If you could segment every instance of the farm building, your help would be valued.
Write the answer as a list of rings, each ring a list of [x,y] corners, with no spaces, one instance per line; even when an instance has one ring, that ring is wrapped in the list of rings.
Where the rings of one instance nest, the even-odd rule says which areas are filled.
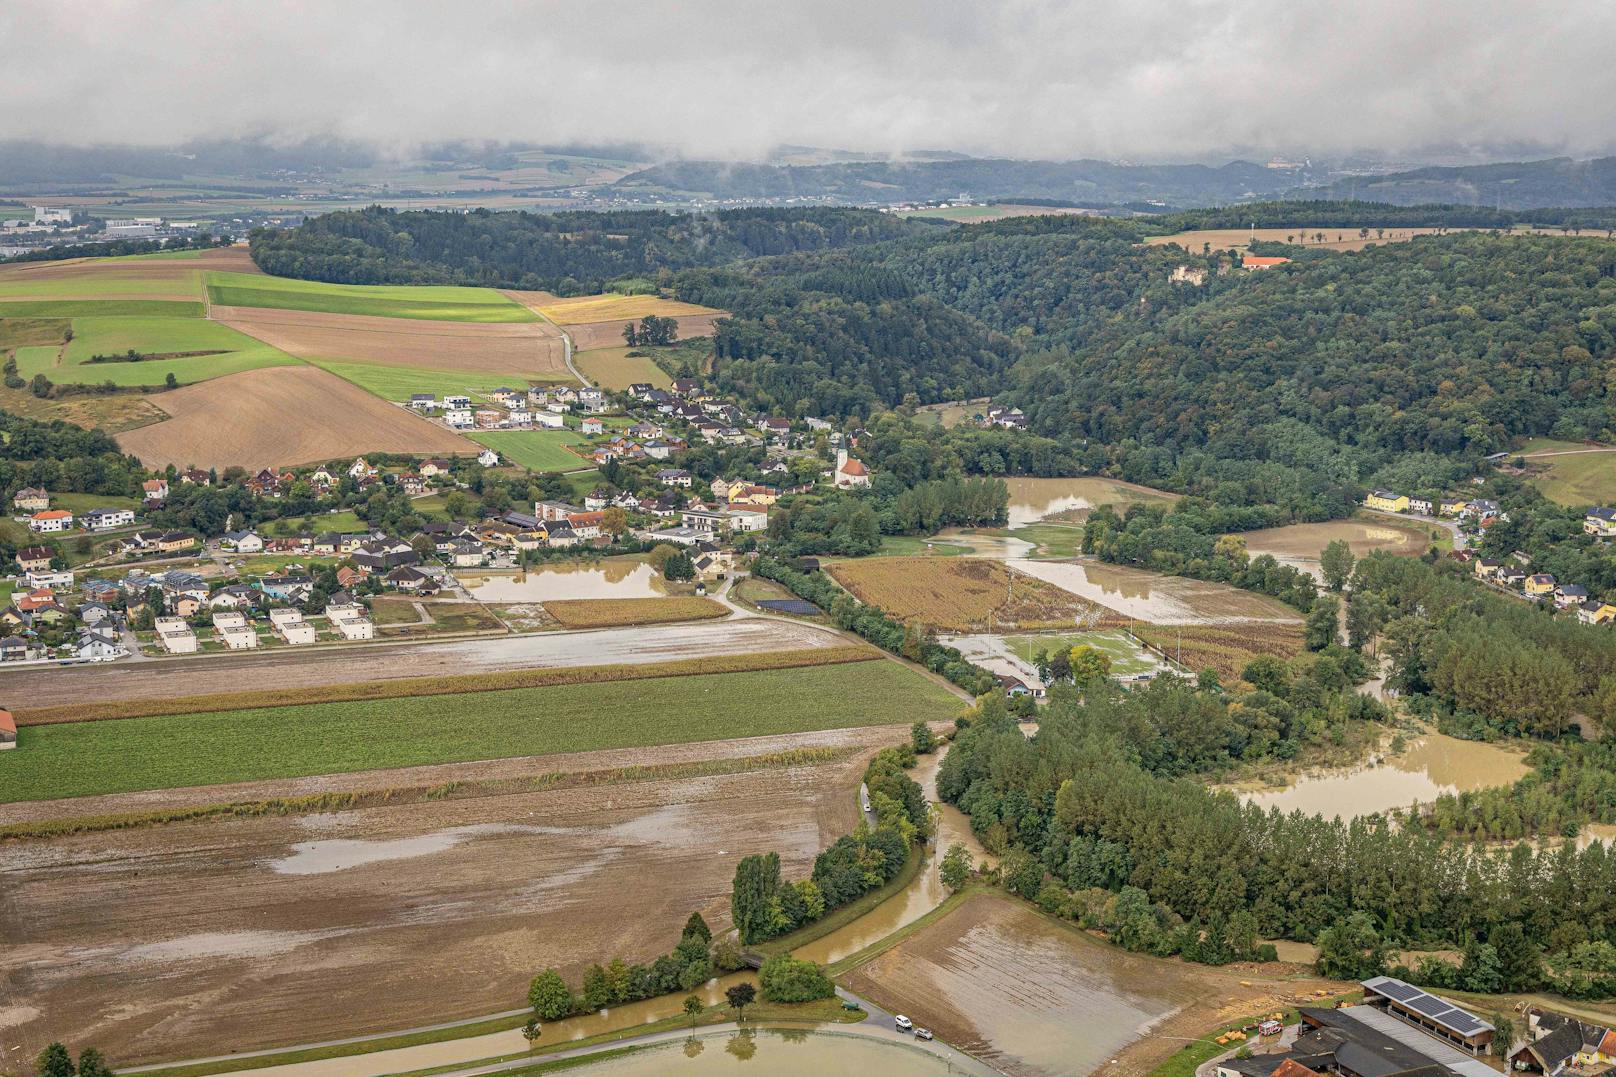
[[[1382,1010],[1398,1020],[1416,1026],[1429,1035],[1448,1042],[1472,1055],[1485,1054],[1490,1050],[1495,1031],[1493,1026],[1447,1001],[1397,979],[1383,976],[1363,981],[1364,1005]]]
[[[1526,1043],[1509,1057],[1510,1068],[1518,1072],[1556,1074],[1568,1068],[1586,1069],[1607,1067],[1616,1060],[1616,1031],[1604,1026],[1580,1021],[1570,1017],[1533,1008],[1527,1014]]]

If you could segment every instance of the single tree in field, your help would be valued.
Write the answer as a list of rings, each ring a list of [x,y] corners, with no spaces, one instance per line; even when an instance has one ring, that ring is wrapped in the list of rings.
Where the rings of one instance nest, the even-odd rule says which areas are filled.
[[[65,1046],[59,1042],[52,1042],[41,1052],[36,1061],[36,1067],[39,1077],[74,1077],[76,1071],[72,1057]]]
[[[1326,584],[1332,591],[1341,591],[1350,577],[1355,563],[1355,558],[1347,542],[1338,538],[1327,544],[1320,556],[1320,568]]]
[[[703,943],[710,943],[712,939],[712,933],[710,928],[699,912],[693,912],[687,920],[681,935],[682,939],[694,937],[700,938]]]
[[[756,996],[756,987],[750,983],[739,983],[726,990],[726,999],[729,1004],[736,1012],[738,1021],[744,1021],[744,1009],[754,1001]]]
[[[528,1000],[537,1017],[547,1020],[558,1020],[570,1015],[576,1003],[569,989],[557,970],[548,968],[531,982]]]
[[[936,740],[929,727],[924,721],[916,721],[911,728],[912,745],[916,754],[928,754],[936,748]]]
[[[522,1034],[530,1049],[534,1048],[542,1034],[542,1027],[539,1019],[535,1016],[529,1018],[522,1028]]]
[[[705,1011],[705,1006],[700,998],[693,994],[686,997],[683,1003],[683,1013],[690,1018],[690,1025],[692,1029],[696,1026],[697,1021]]]

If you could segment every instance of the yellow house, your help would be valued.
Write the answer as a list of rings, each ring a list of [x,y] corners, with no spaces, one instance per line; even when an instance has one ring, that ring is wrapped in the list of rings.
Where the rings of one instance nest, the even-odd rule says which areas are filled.
[[[1463,512],[1468,506],[1468,502],[1462,499],[1452,498],[1444,498],[1439,501],[1438,508],[1439,515],[1446,516],[1456,516]]]
[[[1370,491],[1366,497],[1364,503],[1367,507],[1381,511],[1401,513],[1409,511],[1409,499],[1407,495],[1399,494],[1388,490],[1376,489]]]
[[[1552,574],[1540,573],[1527,577],[1524,586],[1525,593],[1529,595],[1546,595],[1552,593],[1556,586],[1556,579]]]
[[[1602,624],[1616,621],[1616,605],[1596,600],[1589,600],[1579,607],[1577,617],[1583,624]]]
[[[1584,528],[1586,533],[1600,537],[1611,537],[1616,536],[1616,509],[1606,508],[1594,508],[1585,515]]]

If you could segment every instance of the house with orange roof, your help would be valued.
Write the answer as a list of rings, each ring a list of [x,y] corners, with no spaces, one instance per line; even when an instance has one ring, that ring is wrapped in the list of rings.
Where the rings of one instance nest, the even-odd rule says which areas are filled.
[[[56,509],[37,512],[30,517],[28,523],[29,529],[37,533],[56,533],[72,529],[74,522],[74,514],[67,510]]]

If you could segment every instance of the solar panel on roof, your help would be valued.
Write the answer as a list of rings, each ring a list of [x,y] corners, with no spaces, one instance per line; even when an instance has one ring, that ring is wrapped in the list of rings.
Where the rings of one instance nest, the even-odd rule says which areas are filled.
[[[1414,987],[1401,982],[1388,980],[1388,981],[1374,988],[1380,994],[1404,1002],[1425,993]]]
[[[1453,1009],[1452,1005],[1430,996],[1422,993],[1417,997],[1407,1000],[1406,1005],[1430,1018],[1435,1019]]]
[[[1467,1014],[1457,1013],[1443,1018],[1444,1023],[1462,1035],[1469,1035],[1481,1030],[1483,1027],[1482,1023]]]

